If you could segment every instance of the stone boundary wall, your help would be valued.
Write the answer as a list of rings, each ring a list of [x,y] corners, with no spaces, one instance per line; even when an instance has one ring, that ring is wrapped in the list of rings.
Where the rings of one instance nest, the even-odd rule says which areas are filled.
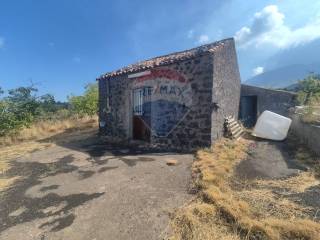
[[[277,90],[268,89],[252,86],[241,84],[241,96],[257,96],[257,112],[258,116],[266,110],[268,110],[284,116],[288,116],[290,108],[296,106],[297,103],[296,98],[296,94],[292,92]]]
[[[313,125],[311,124],[307,124],[302,122],[299,114],[290,114],[290,117],[292,120],[290,131],[299,138],[301,142],[305,143],[309,148],[319,156],[320,156],[320,126]]]

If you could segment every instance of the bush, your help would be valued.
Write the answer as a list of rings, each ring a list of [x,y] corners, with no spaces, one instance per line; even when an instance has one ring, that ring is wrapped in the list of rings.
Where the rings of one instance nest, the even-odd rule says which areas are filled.
[[[85,91],[84,95],[78,96],[71,96],[68,98],[71,108],[72,111],[77,114],[82,115],[87,115],[92,116],[98,113],[98,85],[96,84],[89,84],[85,87]]]
[[[298,87],[299,91],[298,92],[298,101],[303,105],[320,105],[320,75],[312,74],[300,81],[299,80]]]
[[[33,93],[37,91],[34,87],[20,87],[19,88],[13,89],[8,91],[8,96],[0,101],[0,110],[1,114],[0,119],[0,134],[1,136],[11,132],[17,131],[22,128],[30,125],[33,121],[38,112],[38,108],[39,104],[36,100],[36,98]]]
[[[306,77],[303,81],[299,81],[298,88],[299,89],[298,94],[298,100],[300,104],[304,106],[302,116],[302,120],[307,123],[319,124],[320,120],[320,75],[313,74]]]
[[[54,120],[63,120],[78,116],[83,117],[87,115],[93,116],[97,113],[98,107],[98,88],[97,84],[90,84],[85,87],[85,91],[84,95],[69,97],[69,103],[56,102],[54,96],[50,94],[46,94],[41,96],[37,96],[37,88],[33,87],[20,87],[13,89],[7,91],[7,96],[0,99],[0,136],[2,136],[18,132],[23,128],[28,127],[33,123],[37,121]],[[0,95],[4,93],[4,92],[0,86]]]
[[[0,119],[0,136],[15,133],[25,127],[29,127],[33,122],[40,119],[47,118],[53,115],[57,112],[58,108],[56,105],[55,99],[52,95],[48,94],[41,96],[36,96],[37,89],[32,86],[30,87],[18,87],[18,88],[9,90],[7,96],[0,100],[0,110],[1,114]]]

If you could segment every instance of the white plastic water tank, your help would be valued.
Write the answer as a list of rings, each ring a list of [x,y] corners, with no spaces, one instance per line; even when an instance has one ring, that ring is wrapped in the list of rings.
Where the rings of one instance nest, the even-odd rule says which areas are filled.
[[[292,121],[291,119],[275,113],[270,111],[264,111],[259,117],[252,133],[253,136],[274,140],[284,140],[286,137]]]

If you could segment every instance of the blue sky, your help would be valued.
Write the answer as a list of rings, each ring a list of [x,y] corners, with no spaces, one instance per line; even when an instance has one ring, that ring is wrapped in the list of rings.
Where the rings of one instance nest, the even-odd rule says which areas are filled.
[[[228,37],[235,37],[242,80],[246,80],[254,75],[285,64],[283,54],[292,54],[299,49],[301,58],[297,58],[295,63],[304,63],[311,57],[303,56],[303,49],[320,40],[320,1],[316,0],[302,1],[285,0],[263,1],[253,1],[227,0],[223,1],[207,0],[179,0],[148,1],[120,0],[116,1],[98,0],[1,0],[0,5],[0,87],[8,89],[33,83],[40,89],[40,93],[51,93],[59,100],[66,100],[66,96],[72,94],[81,94],[85,85],[93,81],[101,74],[140,60],[189,48]],[[311,51],[319,56],[320,48]]]

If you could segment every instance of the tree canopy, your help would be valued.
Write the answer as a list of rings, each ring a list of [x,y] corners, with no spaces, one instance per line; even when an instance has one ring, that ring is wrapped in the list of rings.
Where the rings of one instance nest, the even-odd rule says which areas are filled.
[[[83,95],[69,97],[69,103],[62,103],[55,100],[54,96],[50,94],[38,95],[38,89],[33,86],[25,87],[19,87],[5,92],[0,86],[0,136],[19,131],[21,128],[28,127],[35,121],[50,120],[57,120],[74,116],[81,116],[88,115],[92,116],[97,113],[98,105],[98,88],[97,84],[90,84],[85,87],[85,91]],[[2,94],[6,93],[6,96]]]
[[[85,91],[83,95],[77,96],[71,96],[68,98],[71,108],[71,110],[78,114],[83,115],[87,115],[92,116],[96,114],[97,114],[98,108],[98,85],[96,84],[89,84],[85,87]]]
[[[306,105],[320,105],[320,75],[318,74],[311,74],[304,79],[300,81],[299,82],[298,87],[299,91],[298,92],[298,99],[301,104]]]

